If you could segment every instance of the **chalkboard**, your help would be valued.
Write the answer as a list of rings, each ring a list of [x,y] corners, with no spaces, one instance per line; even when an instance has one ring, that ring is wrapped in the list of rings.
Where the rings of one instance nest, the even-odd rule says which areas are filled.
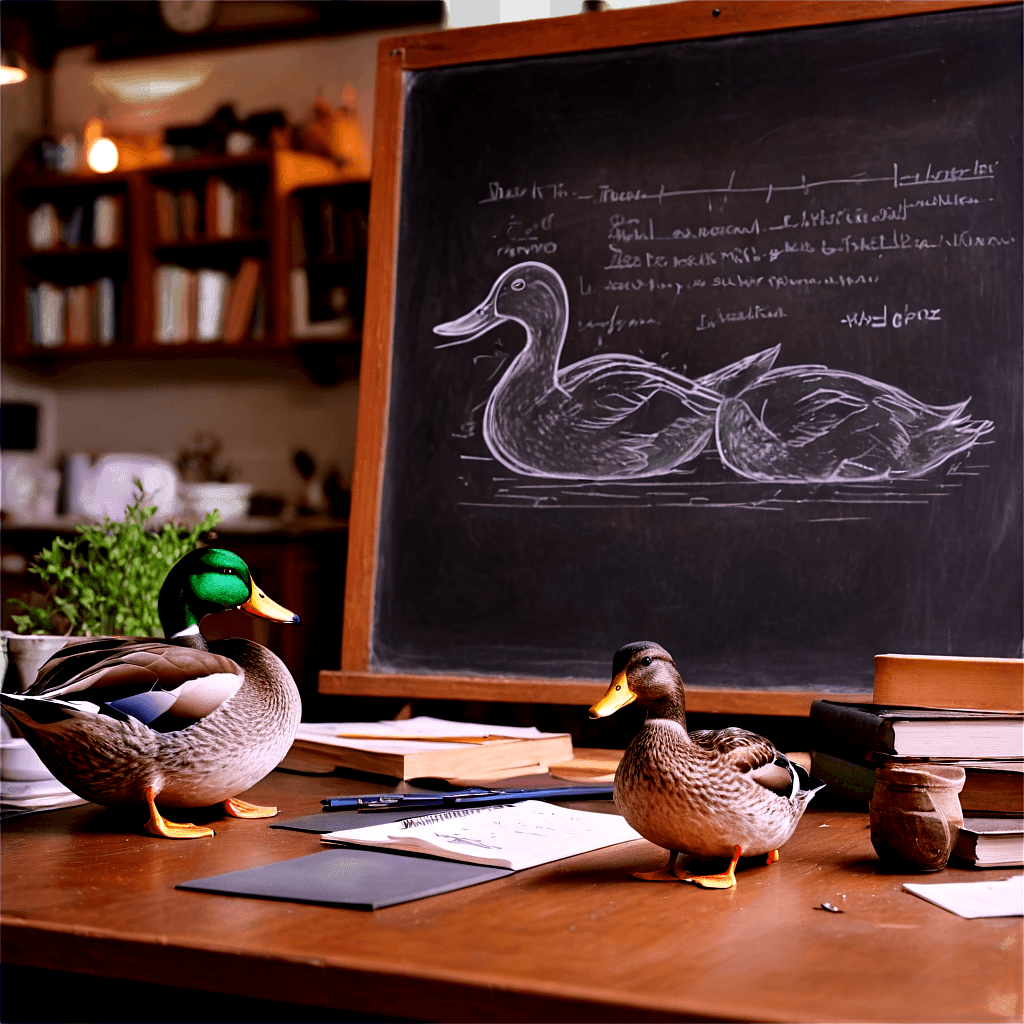
[[[1020,656],[1022,615],[1021,10],[1015,5],[937,11],[937,4],[888,6],[929,12],[872,20],[877,4],[690,4],[578,16],[547,53],[536,37],[495,29],[383,45],[371,231],[376,233],[368,303],[380,316],[364,357],[357,475],[342,667],[323,688],[370,676],[387,682],[444,678],[552,680],[543,699],[559,700],[559,682],[606,679],[613,650],[632,639],[655,639],[673,653],[689,686],[735,691],[860,692],[870,689],[876,652]],[[847,23],[798,25],[841,16]]]

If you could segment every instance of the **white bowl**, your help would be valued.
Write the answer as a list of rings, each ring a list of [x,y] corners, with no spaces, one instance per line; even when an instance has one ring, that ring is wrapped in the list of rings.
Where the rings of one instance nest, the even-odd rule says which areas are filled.
[[[219,511],[225,521],[240,518],[246,515],[254,486],[249,483],[231,483],[205,482],[203,483],[182,483],[178,485],[178,497],[182,511],[185,515],[200,518],[214,511]]]
[[[25,782],[52,779],[52,775],[26,740],[22,738],[6,740],[0,746],[0,778],[9,781],[21,781]]]

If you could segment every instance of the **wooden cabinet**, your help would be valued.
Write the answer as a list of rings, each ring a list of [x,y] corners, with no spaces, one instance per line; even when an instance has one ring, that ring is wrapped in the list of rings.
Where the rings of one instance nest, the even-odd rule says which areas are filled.
[[[360,340],[365,266],[365,243],[369,185],[324,158],[288,150],[274,150],[241,157],[207,157],[112,174],[12,176],[7,185],[5,353],[9,358],[159,353],[217,354],[285,348],[296,342],[352,342]]]

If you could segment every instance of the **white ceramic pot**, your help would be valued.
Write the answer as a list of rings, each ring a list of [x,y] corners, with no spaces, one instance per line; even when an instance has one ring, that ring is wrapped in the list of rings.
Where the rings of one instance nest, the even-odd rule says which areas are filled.
[[[4,669],[3,690],[7,692],[22,692],[31,685],[42,665],[54,654],[70,643],[79,643],[93,638],[50,635],[23,635],[4,630],[0,635],[3,651]]]

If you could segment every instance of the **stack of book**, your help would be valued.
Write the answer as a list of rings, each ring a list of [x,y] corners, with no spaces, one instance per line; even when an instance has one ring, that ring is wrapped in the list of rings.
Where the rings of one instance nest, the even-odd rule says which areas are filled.
[[[50,348],[67,347],[83,347],[94,344],[106,346],[116,339],[116,297],[114,280],[108,276],[95,281],[63,288],[46,280],[25,291],[29,336],[33,345]]]
[[[244,258],[234,278],[225,271],[206,268],[195,270],[170,264],[159,265],[154,272],[154,297],[155,301],[154,340],[162,344],[181,344],[189,341],[237,343],[246,337],[259,338],[263,332],[263,310],[260,260]]]
[[[888,763],[927,763],[962,766],[967,776],[959,799],[966,819],[964,834],[955,854],[977,866],[995,866],[986,850],[998,845],[998,857],[1020,848],[1022,853],[1010,853],[1010,863],[1020,863],[1024,848],[1024,706],[1024,660],[1010,659],[882,655],[876,657],[872,704],[814,701],[809,719],[815,734],[811,771],[835,793],[864,805],[870,801],[874,788],[876,766]],[[986,819],[1001,820],[999,842],[986,839],[993,831]]]
[[[494,726],[450,721],[421,716],[405,720],[370,723],[301,723],[289,756],[282,766],[302,770],[315,770],[315,759],[323,759],[335,767],[406,779],[429,777],[449,779],[493,779],[546,772],[549,765],[569,761],[574,756],[571,736],[566,733],[543,733],[532,727]]]

